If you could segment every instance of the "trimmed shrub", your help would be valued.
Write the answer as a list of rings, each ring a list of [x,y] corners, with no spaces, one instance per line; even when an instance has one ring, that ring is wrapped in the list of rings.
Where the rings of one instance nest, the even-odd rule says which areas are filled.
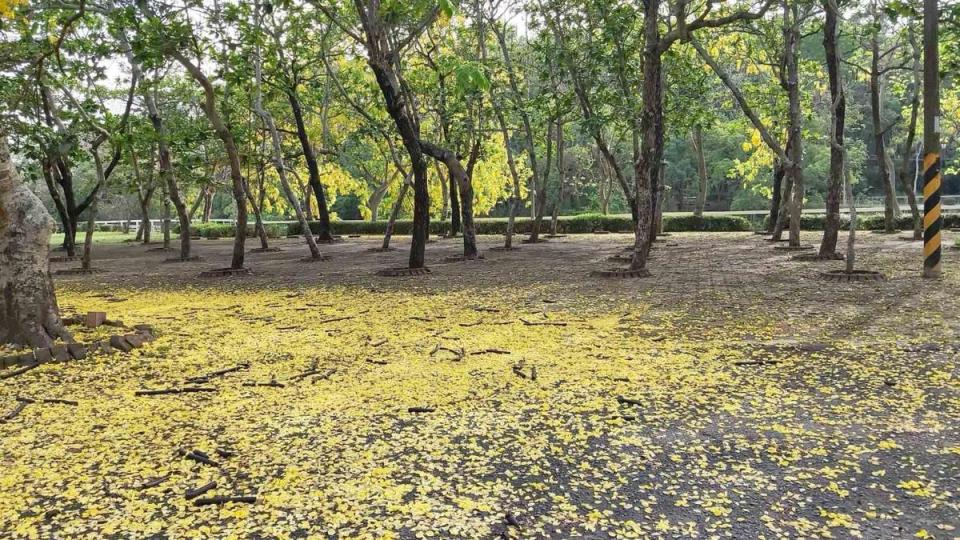
[[[599,230],[622,233],[633,233],[634,227],[631,218],[625,215],[584,214],[575,216],[561,216],[558,221],[558,232],[564,234],[576,234],[591,233]],[[664,230],[677,232],[684,231],[750,231],[750,222],[741,216],[709,215],[702,218],[692,218],[692,216],[664,216]],[[381,235],[385,233],[386,221],[338,221],[333,226],[335,232],[341,234],[356,234]],[[478,235],[498,235],[506,233],[508,218],[476,218],[475,223]],[[515,218],[515,232],[519,234],[527,234],[532,230],[533,220],[527,216]],[[401,235],[410,235],[412,230],[412,220],[396,220],[394,234]],[[430,223],[431,234],[441,234],[449,229],[449,223],[433,220]],[[289,226],[288,233],[292,235],[298,235],[302,232],[298,222]],[[545,216],[540,232],[545,233],[549,231],[550,219]],[[310,222],[311,230],[315,233],[320,229],[317,222]]]

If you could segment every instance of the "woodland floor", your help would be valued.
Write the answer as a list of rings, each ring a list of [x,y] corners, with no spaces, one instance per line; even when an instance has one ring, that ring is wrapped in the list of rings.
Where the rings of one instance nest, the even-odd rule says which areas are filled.
[[[16,407],[15,397],[76,399],[78,406],[34,403],[0,427],[0,537],[9,538],[572,538],[776,538],[781,537],[958,538],[960,531],[960,250],[944,248],[944,280],[919,279],[920,244],[878,234],[860,234],[859,267],[885,271],[888,282],[829,284],[816,278],[819,269],[843,267],[841,262],[798,263],[754,234],[673,234],[655,248],[649,279],[605,280],[587,276],[590,270],[616,266],[604,260],[631,241],[626,235],[575,235],[508,253],[486,251],[486,261],[440,264],[441,257],[458,253],[458,240],[441,240],[428,246],[429,277],[377,278],[373,270],[404,264],[407,252],[367,253],[380,239],[353,239],[325,248],[332,261],[304,264],[301,241],[277,241],[283,252],[248,255],[251,277],[198,279],[198,271],[228,264],[231,240],[195,241],[200,263],[160,264],[167,254],[149,253],[140,245],[97,245],[94,257],[102,275],[56,278],[64,312],[106,311],[111,319],[154,325],[159,339],[133,352],[45,366],[0,382],[0,416]],[[213,392],[137,398],[135,390],[180,387],[188,379],[245,363],[250,367],[208,380]],[[256,503],[195,507],[184,492],[215,480],[213,495],[259,495]],[[178,448],[205,450],[220,466],[205,465],[178,456]],[[283,386],[243,386],[274,380]],[[501,241],[485,236],[484,249]]]

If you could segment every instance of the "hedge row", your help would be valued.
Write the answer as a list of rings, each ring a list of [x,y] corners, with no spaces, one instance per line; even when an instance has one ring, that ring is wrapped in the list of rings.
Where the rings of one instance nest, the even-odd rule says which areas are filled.
[[[857,229],[862,230],[884,230],[884,217],[881,213],[863,216],[858,216]],[[801,230],[821,231],[825,228],[826,215],[801,215]],[[913,217],[907,212],[894,221],[896,228],[903,230],[913,230]],[[943,218],[943,228],[960,228],[960,214],[945,214]],[[841,229],[847,229],[849,225],[849,219],[841,216]],[[769,216],[762,222],[765,229],[769,223]]]
[[[576,216],[563,216],[558,219],[558,232],[562,234],[576,234],[603,231],[626,233],[633,233],[633,224],[629,216],[606,216],[598,214],[585,214]],[[693,231],[751,231],[750,222],[743,217],[723,215],[709,215],[699,218],[691,216],[664,217],[664,230],[670,232]],[[380,235],[385,233],[386,221],[340,221],[333,224],[334,232],[338,234],[357,234]],[[477,218],[475,222],[477,234],[486,235],[495,235],[506,234],[507,218]],[[524,234],[531,232],[533,221],[530,217],[517,217],[515,223],[515,233]],[[395,224],[394,233],[400,235],[410,235],[412,230],[412,220],[398,220]],[[441,234],[450,228],[448,222],[431,220],[430,224],[431,234]],[[298,223],[289,225],[289,234],[294,235],[301,234],[302,230]],[[541,231],[545,233],[550,229],[550,219],[544,219]],[[311,222],[310,227],[315,234],[319,231],[318,222]]]
[[[197,236],[208,239],[216,239],[220,238],[233,237],[235,233],[235,225],[228,223],[206,222],[208,223],[201,223],[191,224],[191,232],[193,236]],[[284,238],[287,234],[287,225],[280,223],[269,223],[264,225],[266,233],[269,238]],[[256,236],[255,224],[247,224],[247,236],[250,237]],[[180,230],[179,223],[172,227],[173,234],[179,234]]]

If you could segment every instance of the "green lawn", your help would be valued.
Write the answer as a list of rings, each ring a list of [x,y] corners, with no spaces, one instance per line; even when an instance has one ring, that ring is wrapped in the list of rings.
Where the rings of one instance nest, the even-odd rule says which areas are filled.
[[[135,237],[134,231],[128,234],[120,232],[94,232],[94,242],[100,244],[120,244],[126,241],[133,241]],[[58,246],[62,244],[64,237],[64,233],[53,233],[50,238],[50,246]],[[77,238],[78,245],[84,241],[84,233],[77,233]]]

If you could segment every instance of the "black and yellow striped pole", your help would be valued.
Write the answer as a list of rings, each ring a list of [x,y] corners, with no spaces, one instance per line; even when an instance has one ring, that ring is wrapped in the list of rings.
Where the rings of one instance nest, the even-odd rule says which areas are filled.
[[[937,0],[924,0],[923,8],[924,22],[924,154],[923,162],[924,228],[924,265],[923,276],[929,278],[938,278],[942,274],[941,261],[941,170],[939,124],[939,111],[940,107],[939,90],[938,17]]]

